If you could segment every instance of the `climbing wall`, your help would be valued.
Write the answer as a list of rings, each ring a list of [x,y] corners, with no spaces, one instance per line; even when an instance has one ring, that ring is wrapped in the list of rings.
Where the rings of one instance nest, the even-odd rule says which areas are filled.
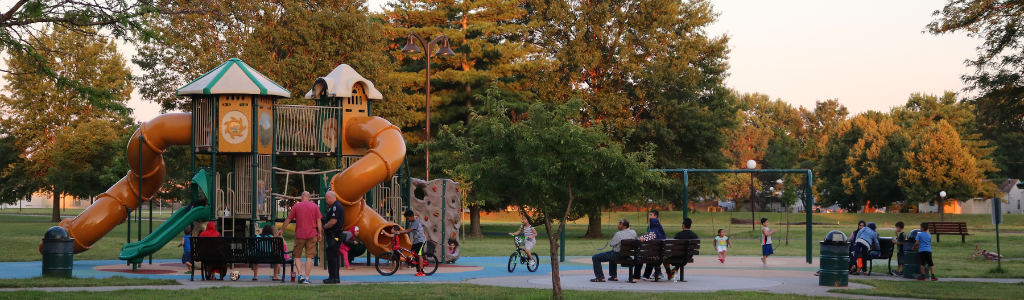
[[[410,207],[422,223],[428,242],[431,246],[427,246],[426,250],[433,248],[437,257],[447,262],[458,260],[458,251],[453,255],[448,252],[447,240],[451,238],[458,240],[461,223],[460,219],[462,206],[461,197],[461,190],[458,183],[448,179],[436,179],[428,182],[420,179],[412,178],[410,189]],[[447,192],[441,189],[447,187]]]

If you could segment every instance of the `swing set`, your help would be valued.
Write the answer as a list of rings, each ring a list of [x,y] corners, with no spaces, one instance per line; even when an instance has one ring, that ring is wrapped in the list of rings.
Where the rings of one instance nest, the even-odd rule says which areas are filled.
[[[804,203],[806,219],[806,260],[808,264],[812,264],[812,212],[811,207],[813,207],[813,175],[812,170],[806,169],[754,169],[749,169],[651,169],[650,171],[661,172],[667,174],[683,173],[683,198],[684,218],[688,217],[689,209],[689,174],[694,173],[712,173],[716,174],[725,173],[739,174],[742,173],[759,174],[764,173],[787,174],[806,174]],[[752,219],[753,217],[753,208],[752,210]]]

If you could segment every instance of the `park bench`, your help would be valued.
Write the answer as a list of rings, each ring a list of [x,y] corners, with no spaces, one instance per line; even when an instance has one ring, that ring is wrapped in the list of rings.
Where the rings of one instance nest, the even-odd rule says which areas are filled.
[[[656,265],[668,264],[679,267],[680,276],[682,280],[685,264],[694,262],[692,256],[699,254],[699,239],[683,240],[667,239],[669,240],[653,240],[649,241],[631,240],[623,240],[620,245],[619,258],[616,262],[616,264],[629,267],[629,278],[628,282],[635,283],[633,276],[634,273],[640,273],[636,268],[642,268],[644,264],[658,264]],[[655,282],[660,281],[655,276]]]
[[[193,272],[190,280],[194,280],[194,270],[199,263],[206,264],[231,264],[235,263],[256,264],[278,264],[289,265],[294,272],[294,258],[285,259],[284,255],[292,253],[289,251],[285,252],[284,239],[279,237],[267,238],[243,237],[190,237]],[[206,269],[201,267],[203,281],[207,278]],[[282,267],[282,282],[284,282],[286,269]]]
[[[871,275],[873,267],[873,260],[878,259],[888,259],[888,264],[887,262],[889,274],[893,274],[891,266],[891,261],[894,254],[895,244],[893,238],[879,238],[879,257],[872,257],[868,254],[864,259],[868,267],[867,276]]]
[[[965,237],[968,235],[974,235],[969,233],[965,222],[928,222],[929,233],[930,233],[936,236],[936,242],[941,242],[941,234],[954,235],[960,235],[962,239],[962,243],[965,243]]]

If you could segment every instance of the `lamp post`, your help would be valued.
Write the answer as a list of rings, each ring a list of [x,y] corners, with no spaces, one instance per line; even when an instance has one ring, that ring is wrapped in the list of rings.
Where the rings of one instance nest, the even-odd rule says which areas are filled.
[[[426,173],[425,180],[429,181],[429,154],[430,132],[430,92],[430,64],[431,52],[439,42],[441,43],[435,54],[439,56],[453,56],[454,52],[449,48],[449,41],[446,36],[441,35],[428,42],[421,36],[414,32],[408,36],[407,44],[401,51],[405,53],[420,53],[421,51],[414,41],[418,40],[426,49],[425,53],[426,69],[426,125],[425,129],[426,137]]]
[[[756,224],[755,215],[755,211],[754,190],[753,181],[754,173],[750,173],[750,196],[751,206],[750,206],[752,218],[752,230],[755,230],[755,222]],[[747,160],[746,165],[747,169],[751,169],[751,170],[756,168],[756,161],[752,160]]]
[[[940,221],[944,222],[944,199],[946,196],[947,195],[945,191],[940,191],[939,196],[940,194]]]

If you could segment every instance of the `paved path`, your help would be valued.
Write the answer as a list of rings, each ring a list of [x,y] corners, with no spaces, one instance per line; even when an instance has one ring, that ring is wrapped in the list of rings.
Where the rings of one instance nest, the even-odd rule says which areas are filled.
[[[588,280],[594,277],[590,257],[574,256],[561,264],[562,285],[564,289],[654,292],[702,292],[722,290],[755,291],[773,293],[865,299],[888,299],[883,297],[872,297],[832,293],[827,291],[836,287],[818,287],[818,278],[813,275],[817,268],[817,259],[808,265],[803,257],[772,257],[767,268],[762,266],[757,256],[732,256],[724,264],[712,256],[698,256],[686,269],[686,282],[615,282],[593,283]],[[412,269],[402,269],[394,276],[381,276],[361,258],[356,259],[355,270],[341,270],[343,284],[376,283],[422,283],[473,284],[547,289],[551,286],[550,265],[546,263],[547,257],[542,257],[542,264],[537,272],[531,274],[522,265],[512,273],[507,272],[507,257],[464,257],[453,265],[444,265],[434,276],[414,277]],[[121,261],[75,261],[74,276],[102,278],[113,276],[178,280],[183,285],[171,286],[88,287],[54,288],[33,288],[27,290],[56,291],[105,291],[131,289],[175,290],[225,286],[236,287],[276,286],[293,282],[280,283],[269,280],[270,267],[260,267],[260,281],[251,282],[252,271],[244,265],[236,265],[234,269],[242,274],[240,281],[201,281],[189,281],[183,266],[177,260],[155,260],[153,265],[143,264],[135,272]],[[38,276],[41,269],[41,262],[0,262],[0,278],[24,278]],[[943,279],[943,281],[954,281],[1024,283],[1024,279]],[[321,265],[313,268],[312,284],[317,285],[328,275]],[[876,276],[851,276],[852,279],[908,280],[897,277],[880,275]],[[851,283],[849,288],[871,288],[865,285]],[[619,275],[623,275],[628,271],[620,266]],[[0,289],[1,292],[23,289]]]

